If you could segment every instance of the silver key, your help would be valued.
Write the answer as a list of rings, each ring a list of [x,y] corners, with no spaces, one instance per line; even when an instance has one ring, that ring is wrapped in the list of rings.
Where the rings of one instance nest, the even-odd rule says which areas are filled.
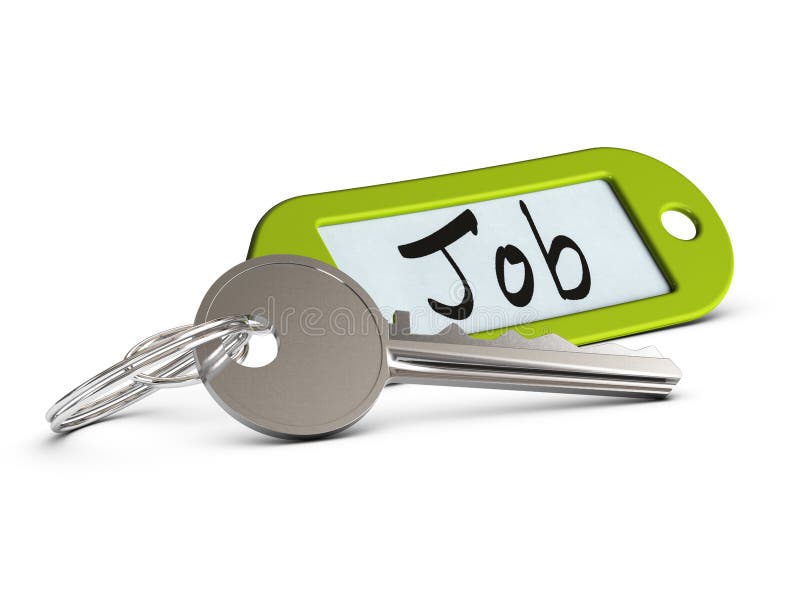
[[[615,344],[600,344],[579,348],[554,335],[528,340],[512,333],[490,341],[471,338],[455,326],[433,336],[409,334],[407,314],[398,313],[391,328],[365,290],[346,274],[324,263],[304,257],[276,255],[244,262],[224,274],[209,290],[196,316],[196,325],[234,313],[264,317],[272,326],[279,343],[276,360],[256,369],[230,361],[219,363],[219,341],[206,343],[195,350],[195,358],[203,382],[216,401],[237,420],[260,432],[283,438],[309,438],[325,436],[349,427],[369,410],[386,384],[396,382],[659,398],[667,396],[682,375],[675,365],[652,349],[632,351]]]

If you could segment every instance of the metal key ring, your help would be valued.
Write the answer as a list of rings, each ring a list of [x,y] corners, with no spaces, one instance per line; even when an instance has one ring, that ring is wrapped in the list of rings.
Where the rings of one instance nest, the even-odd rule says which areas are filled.
[[[174,376],[162,375],[163,369],[151,374],[139,373],[132,377],[134,381],[157,388],[169,388],[180,387],[195,384],[201,380],[197,369],[190,373]],[[185,325],[166,330],[139,342],[126,353],[124,358],[129,359],[152,347],[166,343],[194,327],[193,325]],[[234,336],[233,334],[223,338],[223,344],[226,348],[226,354],[233,361],[240,362],[244,360],[248,353],[248,342],[250,335],[250,331],[244,331]],[[193,364],[193,351],[189,350],[176,360],[183,359],[189,360]]]
[[[109,416],[153,393],[161,386],[181,386],[200,381],[196,371],[188,373],[195,365],[193,350],[211,341],[222,339],[222,343],[204,367],[212,369],[230,360],[241,360],[251,333],[271,331],[270,324],[244,315],[221,317],[201,324],[174,328],[154,335],[134,346],[122,360],[80,385],[53,405],[45,415],[54,432],[67,432],[83,427]],[[126,381],[130,381],[129,385],[116,388]],[[156,366],[150,374],[143,371]]]

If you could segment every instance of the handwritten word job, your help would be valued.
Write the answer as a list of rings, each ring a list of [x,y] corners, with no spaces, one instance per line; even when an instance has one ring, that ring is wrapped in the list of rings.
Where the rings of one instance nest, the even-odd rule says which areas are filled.
[[[441,252],[458,275],[464,292],[462,301],[456,305],[451,305],[429,298],[428,303],[436,313],[454,320],[462,320],[469,317],[474,307],[473,292],[467,279],[447,248],[456,241],[469,233],[478,235],[478,222],[473,212],[468,209],[427,237],[397,247],[403,258],[417,259]],[[591,286],[590,270],[585,256],[575,241],[564,235],[556,236],[547,249],[524,201],[519,200],[520,210],[526,219],[545,261],[560,296],[565,300],[578,300],[587,297]],[[514,306],[523,307],[530,303],[534,295],[534,274],[529,260],[519,248],[511,243],[497,248],[495,255],[495,275],[500,289],[507,300]],[[581,279],[577,285],[568,289],[564,288],[557,272],[557,264],[564,249],[572,249],[579,257],[581,265]],[[524,266],[523,283],[518,290],[512,291],[506,286],[505,271],[506,264]]]

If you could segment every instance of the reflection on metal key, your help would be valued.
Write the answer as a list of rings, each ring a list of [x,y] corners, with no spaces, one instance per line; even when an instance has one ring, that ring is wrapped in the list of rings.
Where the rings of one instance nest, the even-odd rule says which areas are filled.
[[[578,348],[554,334],[529,340],[512,333],[493,340],[476,340],[454,325],[436,335],[410,334],[408,314],[399,312],[390,326],[370,296],[350,277],[331,266],[313,259],[291,255],[273,255],[246,261],[224,274],[208,291],[198,311],[194,326],[167,331],[138,344],[122,361],[76,389],[52,407],[47,416],[56,432],[73,430],[112,414],[160,386],[175,386],[201,380],[216,401],[233,417],[257,431],[284,438],[315,438],[341,431],[356,422],[369,410],[386,384],[395,382],[655,398],[666,397],[682,375],[675,365],[652,349],[637,351],[607,343]],[[267,332],[274,334],[278,341],[277,357],[267,365],[255,368],[242,365],[249,336]],[[131,383],[111,394],[108,388],[126,379]]]

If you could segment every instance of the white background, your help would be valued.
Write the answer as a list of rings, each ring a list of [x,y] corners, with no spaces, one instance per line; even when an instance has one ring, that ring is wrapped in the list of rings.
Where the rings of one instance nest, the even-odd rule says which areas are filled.
[[[184,3],[160,2],[4,2],[0,14],[0,187],[4,321],[0,609],[5,613],[798,613],[800,421],[794,389],[797,361],[798,110],[796,21],[790,3],[624,2]],[[268,207],[291,196],[494,165],[597,146],[627,147],[660,158],[692,179],[713,202],[730,231],[737,260],[733,286],[723,304],[702,322],[627,339],[635,347],[655,343],[686,375],[670,402],[646,403],[537,394],[405,386],[388,389],[366,419],[341,437],[309,444],[287,444],[251,432],[220,411],[201,388],[164,392],[110,421],[62,438],[50,434],[42,415],[52,402],[149,333],[191,320],[210,282],[244,257],[253,227]]]

